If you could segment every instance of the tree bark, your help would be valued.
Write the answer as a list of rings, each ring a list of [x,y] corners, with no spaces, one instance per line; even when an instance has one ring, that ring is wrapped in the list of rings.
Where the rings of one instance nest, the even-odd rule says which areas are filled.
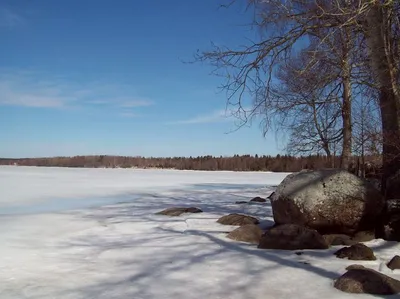
[[[399,84],[397,76],[398,69],[393,60],[392,46],[394,43],[391,34],[391,29],[388,22],[386,9],[377,0],[370,10],[366,18],[365,31],[370,52],[369,52],[372,69],[380,90],[380,94],[379,101],[382,120],[383,144],[383,164],[382,191],[385,195],[387,199],[394,198],[400,198],[399,188],[395,191],[387,190],[387,179],[395,174],[400,168],[400,105]]]
[[[351,85],[349,76],[345,76],[343,83],[343,105],[342,109],[343,127],[343,146],[341,158],[341,168],[345,169],[349,169],[350,161],[351,157],[352,141],[352,134],[351,111]]]
[[[350,50],[350,39],[347,28],[344,31],[342,42],[343,42],[343,48],[342,55],[343,53],[342,67],[343,77],[342,75],[343,85],[343,102],[342,107],[343,129],[343,146],[341,158],[341,168],[345,169],[349,169],[350,162],[352,150],[352,129],[351,112],[352,108],[351,104],[352,98],[351,75],[351,70],[349,54]]]

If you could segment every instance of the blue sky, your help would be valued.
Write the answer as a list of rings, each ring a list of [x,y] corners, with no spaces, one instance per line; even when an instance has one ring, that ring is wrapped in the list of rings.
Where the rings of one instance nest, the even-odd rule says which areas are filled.
[[[137,155],[148,156],[179,156],[251,154],[277,154],[280,148],[272,134],[264,138],[258,124],[227,134],[236,128],[234,117],[224,117],[226,100],[224,94],[218,92],[218,87],[222,82],[220,78],[210,75],[211,68],[206,65],[181,63],[191,59],[197,49],[209,49],[211,41],[222,45],[238,45],[253,34],[244,24],[250,20],[238,6],[228,9],[218,9],[218,1],[212,0],[193,1],[183,0],[134,1],[84,0],[55,1],[51,0],[26,1],[0,0],[0,122],[2,129],[0,133],[0,157],[28,157],[91,154]]]

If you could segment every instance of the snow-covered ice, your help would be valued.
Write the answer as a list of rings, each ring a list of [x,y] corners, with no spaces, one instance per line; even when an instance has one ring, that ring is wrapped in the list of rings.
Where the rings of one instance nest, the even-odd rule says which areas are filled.
[[[343,293],[333,288],[333,280],[345,272],[345,267],[356,262],[338,259],[332,254],[337,248],[322,251],[306,250],[300,256],[291,251],[263,250],[251,245],[230,240],[225,235],[235,227],[221,225],[215,222],[222,215],[234,212],[247,213],[259,217],[265,226],[272,225],[272,212],[269,203],[235,204],[237,200],[248,200],[255,196],[268,196],[287,173],[252,173],[114,169],[73,169],[22,167],[0,167],[0,298],[65,298],[72,299],[85,298],[186,299],[209,298],[215,299],[308,298],[375,298],[370,295],[354,295]],[[358,262],[400,280],[400,272],[392,271],[385,266],[386,262],[399,252],[400,247],[395,243],[376,240],[366,244],[374,248],[378,261]],[[200,207],[204,213],[170,217],[154,214],[165,208],[182,205]]]

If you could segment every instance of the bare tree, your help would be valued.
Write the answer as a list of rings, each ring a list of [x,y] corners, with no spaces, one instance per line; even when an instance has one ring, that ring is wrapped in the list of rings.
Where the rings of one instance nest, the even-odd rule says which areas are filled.
[[[309,40],[316,40],[317,49],[331,48],[328,44],[338,36],[343,36],[344,43],[333,45],[342,47],[342,54],[350,54],[356,45],[350,41],[366,40],[368,47],[367,57],[374,74],[374,81],[379,89],[379,103],[382,121],[383,142],[383,163],[384,175],[382,183],[384,192],[386,179],[400,168],[400,124],[399,63],[400,5],[398,1],[388,0],[308,0],[304,1],[290,0],[250,0],[248,6],[254,9],[254,20],[253,25],[261,31],[259,39],[237,49],[216,46],[210,51],[199,53],[196,59],[209,62],[216,67],[217,72],[225,76],[228,81],[222,86],[227,92],[228,104],[234,105],[243,116],[244,123],[255,117],[263,116],[262,122],[266,130],[270,128],[277,111],[270,101],[275,98],[273,86],[275,70],[288,62],[294,53],[309,46]],[[343,90],[343,99],[351,95],[351,83],[348,79],[351,71],[349,60],[345,58],[342,66]],[[344,101],[343,113],[351,113],[351,103]],[[351,135],[344,129],[344,139],[351,143]],[[249,104],[245,101],[249,96],[252,100],[250,109],[243,109]],[[310,59],[307,68],[312,66],[319,55],[315,55],[315,59]],[[344,115],[344,120],[351,119],[351,115]],[[395,194],[387,194],[389,198]]]
[[[369,95],[357,97],[353,107],[353,150],[358,157],[360,157],[359,166],[359,175],[365,178],[366,156],[375,157],[380,157],[382,153],[382,139],[381,120],[380,116],[377,96],[376,92],[372,94],[370,91]]]
[[[309,56],[313,55],[309,49],[292,58],[286,65],[280,67],[276,77],[280,80],[271,90],[273,90],[273,95],[271,95],[270,108],[274,107],[276,121],[279,127],[291,136],[287,145],[287,151],[291,154],[318,154],[322,152],[331,160],[333,166],[334,159],[331,159],[339,148],[338,144],[342,142],[343,138],[343,130],[339,127],[341,112],[339,97],[340,90],[337,85],[333,71],[326,71],[331,67],[319,63],[305,70],[308,62]],[[323,69],[328,75],[321,75],[321,69]]]

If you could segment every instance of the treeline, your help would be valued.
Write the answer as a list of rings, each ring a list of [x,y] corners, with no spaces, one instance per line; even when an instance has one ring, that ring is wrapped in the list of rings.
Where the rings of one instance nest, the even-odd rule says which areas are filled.
[[[50,167],[69,167],[92,168],[153,168],[168,169],[191,170],[205,170],[214,171],[218,170],[237,171],[262,171],[285,172],[292,172],[299,171],[303,169],[314,169],[336,167],[340,165],[340,158],[336,156],[333,160],[321,155],[313,155],[302,157],[298,157],[286,155],[269,156],[265,155],[260,156],[256,155],[236,155],[229,157],[202,156],[196,157],[172,157],[168,158],[115,156],[100,155],[94,156],[84,156],[62,157],[38,158],[8,159],[0,159],[0,164],[5,165],[37,166]],[[376,171],[379,165],[379,157],[366,156],[367,172]],[[359,159],[354,156],[351,165],[351,170],[355,171],[359,166]]]

